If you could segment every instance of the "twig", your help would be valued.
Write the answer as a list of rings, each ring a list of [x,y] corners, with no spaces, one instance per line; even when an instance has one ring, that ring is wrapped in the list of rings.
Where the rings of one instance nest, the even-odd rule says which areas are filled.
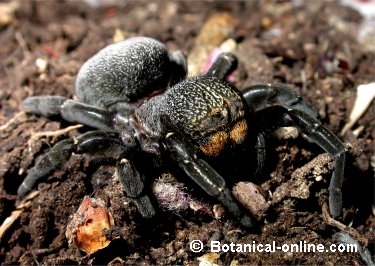
[[[75,129],[77,129],[83,127],[83,125],[79,124],[77,125],[69,126],[69,127],[62,129],[54,131],[52,131],[38,132],[31,135],[29,141],[28,139],[28,144],[30,148],[32,144],[39,139],[43,137],[53,137],[55,138]]]
[[[328,153],[324,153],[319,155],[315,158],[303,166],[295,170],[291,175],[291,179],[277,187],[273,194],[272,205],[276,204],[282,200],[286,197],[292,197],[296,198],[307,199],[310,195],[309,189],[312,184],[317,181],[321,180],[323,175],[329,172],[333,169],[333,165],[331,157]],[[311,179],[314,178],[315,180]]]
[[[328,153],[324,153],[319,155],[301,167],[295,170],[291,175],[291,179],[277,187],[273,193],[272,201],[272,205],[279,203],[282,200],[287,197],[291,197],[305,199],[309,197],[310,193],[309,189],[312,184],[319,181],[323,179],[323,176],[332,171],[334,167],[334,163],[333,163],[332,158]],[[348,153],[355,157],[357,157],[361,155],[366,144],[363,140],[359,140],[353,143],[347,143],[346,148]]]
[[[24,38],[23,37],[22,33],[19,31],[18,30],[15,34],[15,38],[19,44],[22,49],[24,56],[25,60],[26,59],[30,58],[30,52],[28,48],[28,46]]]
[[[364,245],[367,246],[368,242],[368,240],[361,236],[361,235],[357,230],[342,223],[336,220],[330,216],[329,211],[328,205],[325,201],[322,205],[322,213],[324,221],[329,225],[330,225],[339,229],[339,230],[344,232],[350,235],[356,240],[360,242]]]
[[[1,126],[0,127],[0,131],[2,131],[6,129],[12,124],[16,121],[21,117],[27,113],[24,111],[22,111],[18,113],[5,124]]]

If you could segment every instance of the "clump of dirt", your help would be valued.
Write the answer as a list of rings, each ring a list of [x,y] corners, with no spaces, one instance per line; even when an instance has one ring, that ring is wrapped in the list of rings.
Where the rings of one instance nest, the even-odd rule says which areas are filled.
[[[359,13],[336,2],[302,1],[280,1],[271,3],[264,1],[203,2],[95,1],[57,1],[17,1],[0,3],[11,10],[5,14],[0,7],[0,123],[1,160],[0,177],[0,223],[10,216],[19,202],[15,192],[29,169],[59,140],[85,132],[87,128],[76,128],[50,136],[34,137],[39,132],[57,132],[71,125],[57,118],[49,119],[21,113],[18,107],[23,99],[31,95],[61,95],[74,99],[74,81],[80,66],[93,54],[116,39],[142,35],[158,39],[167,45],[169,49],[180,49],[187,55],[197,48],[197,39],[210,42],[200,36],[210,36],[212,28],[203,26],[212,15],[229,14],[229,30],[224,32],[219,43],[231,38],[236,43],[235,52],[239,59],[239,66],[233,77],[235,85],[241,89],[257,83],[287,83],[316,107],[323,123],[337,135],[347,121],[356,96],[356,85],[375,81],[374,51],[358,38],[358,31],[363,19]],[[210,256],[209,243],[214,240],[223,243],[254,243],[265,244],[275,241],[276,245],[306,243],[323,244],[326,248],[335,241],[331,235],[339,229],[323,220],[321,204],[326,198],[330,173],[321,172],[322,178],[311,178],[308,197],[304,199],[292,197],[288,192],[279,201],[272,204],[255,229],[247,231],[218,207],[216,200],[188,188],[182,192],[193,193],[197,200],[213,211],[205,213],[190,209],[176,211],[160,208],[156,217],[150,220],[142,219],[128,199],[124,197],[111,162],[96,161],[79,155],[73,155],[67,164],[38,185],[38,194],[32,198],[16,220],[1,236],[0,259],[3,265],[12,264],[42,265],[62,264],[195,264],[199,261],[222,264],[363,264],[358,253],[322,252],[221,252]],[[348,153],[343,191],[344,209],[338,220],[356,230],[363,245],[374,248],[374,170],[369,162],[374,159],[375,111],[373,105],[342,138],[347,143],[356,143],[360,138],[365,147],[363,151]],[[267,140],[267,161],[264,176],[251,181],[258,184],[265,192],[266,198],[284,184],[293,185],[293,173],[323,152],[300,136],[296,139],[280,140],[271,136]],[[87,195],[103,200],[113,217],[115,224],[106,234],[112,241],[109,246],[89,256],[68,244],[65,235],[67,224]],[[189,244],[194,240],[200,240],[204,245],[203,251],[197,253],[191,252]],[[243,161],[241,166],[228,160],[226,169],[245,168],[252,162]]]

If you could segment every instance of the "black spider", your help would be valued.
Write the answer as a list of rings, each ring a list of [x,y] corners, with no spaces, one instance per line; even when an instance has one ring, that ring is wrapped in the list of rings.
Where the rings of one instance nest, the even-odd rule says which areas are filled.
[[[314,109],[299,96],[284,85],[272,84],[252,86],[241,92],[223,80],[237,67],[237,60],[233,54],[227,53],[221,54],[205,76],[186,77],[186,62],[181,52],[168,53],[161,43],[150,38],[138,37],[107,46],[84,64],[78,74],[76,84],[76,92],[80,101],[70,100],[60,96],[37,96],[26,98],[21,107],[31,113],[46,116],[60,115],[66,120],[73,123],[79,123],[98,129],[78,136],[60,141],[31,169],[18,190],[18,194],[22,196],[29,192],[38,180],[47,176],[67,161],[72,153],[83,154],[103,155],[117,158],[117,173],[126,195],[130,197],[143,217],[152,217],[156,212],[149,197],[145,192],[142,166],[137,160],[145,154],[160,158],[166,156],[176,162],[185,173],[210,195],[216,197],[244,226],[253,226],[253,220],[240,207],[227,187],[224,179],[207,161],[232,147],[247,143],[255,143],[258,171],[262,167],[264,160],[264,133],[277,127],[292,126],[296,127],[325,150],[333,156],[335,167],[329,187],[329,199],[330,211],[333,216],[339,216],[342,205],[341,189],[345,159],[345,148],[342,142],[316,119],[317,114]],[[277,104],[269,107],[264,107],[269,101]],[[254,142],[246,142],[251,138]]]

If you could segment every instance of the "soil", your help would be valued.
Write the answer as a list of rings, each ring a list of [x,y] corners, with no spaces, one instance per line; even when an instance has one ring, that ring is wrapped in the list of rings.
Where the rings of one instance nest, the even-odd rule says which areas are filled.
[[[122,1],[90,1],[104,4],[94,7],[80,1],[55,1],[1,2],[1,4],[17,3],[8,23],[2,22],[0,30],[0,122],[3,126],[0,131],[0,218],[1,224],[15,210],[20,201],[15,192],[29,169],[59,140],[85,132],[88,128],[76,128],[60,135],[35,137],[35,133],[68,128],[69,124],[56,118],[50,119],[20,113],[19,105],[24,98],[33,95],[60,95],[73,98],[75,77],[81,65],[100,49],[120,38],[142,35],[160,39],[170,50],[179,49],[189,56],[198,45],[209,50],[230,37],[238,43],[239,68],[234,75],[234,82],[239,89],[258,83],[287,83],[317,108],[321,122],[338,135],[349,117],[355,98],[357,85],[375,81],[375,54],[368,43],[359,41],[357,35],[363,18],[357,11],[343,6],[339,2],[313,1],[180,1],[176,2]],[[196,264],[200,261],[225,265],[260,264],[364,264],[357,252],[273,252],[229,252],[211,253],[208,245],[213,239],[225,243],[269,243],[274,240],[277,245],[305,242],[328,246],[335,242],[333,235],[339,229],[323,220],[321,204],[326,201],[330,170],[319,183],[311,180],[309,196],[304,199],[288,196],[271,205],[253,230],[245,229],[228,214],[223,214],[216,201],[195,189],[185,188],[186,193],[191,193],[209,210],[205,213],[186,209],[160,207],[155,218],[148,220],[143,219],[120,189],[111,162],[104,162],[74,154],[67,164],[38,185],[38,193],[1,237],[0,248],[0,261],[2,265],[13,264],[36,265],[77,264]],[[356,146],[360,139],[365,146],[362,152],[348,154],[343,189],[343,211],[337,220],[357,231],[357,239],[374,254],[374,170],[370,160],[374,160],[375,109],[373,105],[341,139]],[[267,161],[264,177],[251,180],[265,190],[268,203],[278,187],[286,182],[293,182],[292,174],[324,151],[300,136],[295,139],[282,140],[269,136],[267,140]],[[112,240],[108,247],[90,255],[69,244],[65,234],[67,226],[85,196],[103,199],[115,222],[107,234]],[[222,12],[229,12],[228,32],[214,40],[198,37],[211,35],[210,27],[202,27],[212,15],[224,16]],[[204,250],[196,254],[188,248],[191,240],[201,240],[205,245]],[[225,166],[236,168],[229,158]],[[167,174],[170,169],[161,169]]]

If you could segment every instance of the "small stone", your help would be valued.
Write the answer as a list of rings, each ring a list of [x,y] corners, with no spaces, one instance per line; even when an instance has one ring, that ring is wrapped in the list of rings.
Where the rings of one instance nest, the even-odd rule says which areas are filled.
[[[259,220],[264,217],[266,211],[268,210],[269,206],[264,197],[256,185],[250,182],[238,182],[233,188],[233,194],[236,199],[247,209],[253,214],[255,218]]]

